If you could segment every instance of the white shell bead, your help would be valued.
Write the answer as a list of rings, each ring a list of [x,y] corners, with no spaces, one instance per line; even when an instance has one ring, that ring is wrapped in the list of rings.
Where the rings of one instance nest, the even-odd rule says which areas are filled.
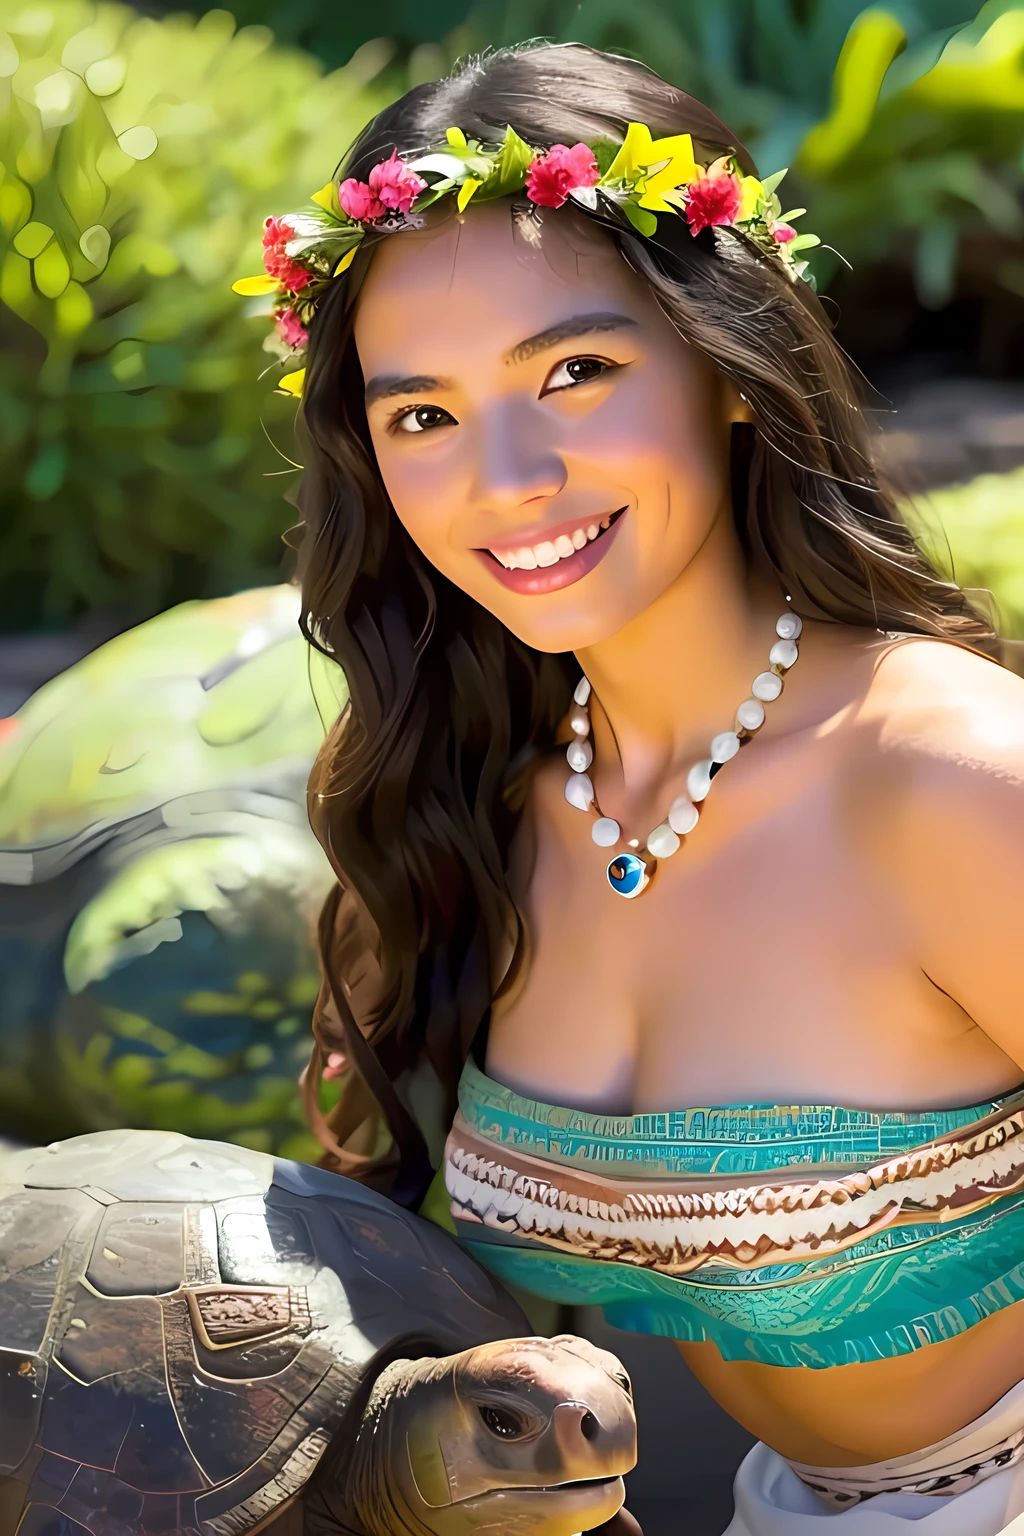
[[[588,775],[584,773],[574,772],[567,780],[564,793],[568,803],[581,810],[587,811],[594,798],[594,791],[592,783]]]
[[[611,847],[620,839],[621,829],[617,821],[609,817],[601,817],[593,823],[591,836],[595,844],[602,847]]]
[[[582,773],[591,765],[593,758],[593,749],[589,741],[585,739],[579,738],[569,744],[566,754],[567,760],[570,766],[575,772]]]
[[[772,647],[769,653],[770,664],[787,669],[793,665],[798,658],[798,647],[793,639],[780,639]]]
[[[569,721],[571,728],[576,735],[582,737],[589,736],[591,728],[589,714],[584,707],[577,705],[570,712]]]
[[[695,827],[699,818],[699,813],[696,806],[686,797],[680,796],[673,802],[668,814],[668,822],[673,831],[681,835],[685,835]]]
[[[786,612],[777,619],[776,632],[779,637],[786,640],[797,640],[801,635],[803,626],[802,620],[796,613]]]
[[[711,742],[710,751],[711,760],[716,763],[724,764],[736,755],[740,747],[740,740],[735,731],[726,731],[718,734]]]
[[[784,686],[781,677],[769,670],[758,674],[751,686],[751,692],[755,698],[764,702],[769,702],[778,698]]]
[[[673,855],[680,846],[680,839],[668,823],[664,822],[654,829],[647,838],[646,846],[649,853],[658,859],[665,859]]]
[[[591,686],[586,677],[582,677],[576,686],[573,697],[576,704],[583,706],[587,705],[591,692]],[[778,630],[778,634],[782,634],[782,630]]]
[[[736,716],[738,725],[749,731],[755,731],[763,724],[765,717],[764,705],[757,699],[752,697],[742,702],[737,709]]]
[[[707,796],[711,782],[710,770],[713,765],[710,760],[702,760],[691,767],[687,776],[686,787],[687,793],[692,801],[700,802]]]

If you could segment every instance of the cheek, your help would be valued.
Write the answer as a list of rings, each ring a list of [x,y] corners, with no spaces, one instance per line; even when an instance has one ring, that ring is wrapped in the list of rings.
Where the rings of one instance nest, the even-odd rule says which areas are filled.
[[[452,509],[457,505],[458,470],[452,456],[434,451],[418,452],[403,444],[395,445],[391,439],[374,442],[378,465],[384,485],[396,514],[412,538],[428,554],[443,542],[450,525]]]
[[[703,390],[683,388],[677,372],[675,376],[638,378],[614,394],[605,407],[579,424],[578,448],[590,466],[599,473],[631,487],[642,511],[644,504],[664,507],[667,499],[673,510],[697,506],[708,500],[717,507],[727,466],[722,430],[714,422]]]

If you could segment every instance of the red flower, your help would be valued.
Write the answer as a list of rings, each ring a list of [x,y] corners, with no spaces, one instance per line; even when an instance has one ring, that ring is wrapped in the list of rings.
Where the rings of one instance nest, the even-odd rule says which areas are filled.
[[[595,185],[599,178],[600,172],[592,150],[585,144],[579,143],[571,148],[560,144],[555,145],[545,154],[534,159],[529,168],[526,181],[526,193],[530,200],[540,206],[559,208],[565,203],[571,191]]]
[[[286,219],[267,217],[263,238],[265,271],[275,278],[289,291],[297,292],[306,287],[311,280],[313,275],[308,268],[287,255],[285,247],[296,235],[293,227]]]
[[[739,179],[730,173],[711,176],[702,176],[686,188],[686,215],[692,236],[707,227],[734,224],[740,206],[741,194]]]
[[[797,232],[791,225],[781,222],[776,222],[772,229],[772,234],[776,242],[781,245],[787,244],[791,241],[796,238]]]
[[[305,346],[308,341],[308,332],[294,309],[289,307],[278,311],[274,318],[277,331],[280,338],[287,346],[294,350]]]

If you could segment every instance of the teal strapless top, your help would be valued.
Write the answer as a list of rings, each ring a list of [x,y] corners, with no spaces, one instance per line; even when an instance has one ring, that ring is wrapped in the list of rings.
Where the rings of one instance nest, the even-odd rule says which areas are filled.
[[[484,1265],[510,1284],[561,1303],[601,1305],[610,1324],[634,1331],[715,1343],[724,1358],[817,1368],[892,1357],[961,1333],[990,1314],[1024,1297],[1024,1089],[970,1107],[918,1112],[870,1111],[831,1106],[741,1104],[622,1116],[592,1114],[531,1101],[492,1081],[470,1060],[460,1081],[460,1108],[445,1151],[445,1179],[458,1235]]]

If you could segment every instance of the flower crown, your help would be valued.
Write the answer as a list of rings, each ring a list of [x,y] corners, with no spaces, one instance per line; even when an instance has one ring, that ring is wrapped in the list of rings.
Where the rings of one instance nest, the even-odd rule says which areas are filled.
[[[781,261],[793,281],[803,276],[808,264],[797,253],[821,243],[815,234],[797,234],[791,221],[807,210],[796,209],[783,214],[776,190],[786,170],[762,180],[741,173],[731,152],[704,167],[695,160],[690,133],[654,140],[645,124],[629,123],[622,145],[555,145],[545,151],[530,147],[509,126],[500,145],[487,147],[454,127],[447,129],[445,146],[404,160],[395,152],[370,170],[366,183],[350,177],[336,187],[332,181],[311,197],[314,211],[267,218],[263,236],[265,274],[235,282],[233,291],[246,296],[270,296],[275,329],[265,346],[283,359],[300,359],[317,304],[331,282],[349,266],[367,229],[386,231],[419,226],[421,214],[438,199],[455,192],[460,213],[473,200],[490,200],[525,190],[530,204],[557,209],[570,200],[594,212],[602,203],[619,210],[642,237],[656,233],[658,212],[684,217],[692,235],[712,226],[734,227]],[[277,388],[300,396],[305,369],[286,373]]]

